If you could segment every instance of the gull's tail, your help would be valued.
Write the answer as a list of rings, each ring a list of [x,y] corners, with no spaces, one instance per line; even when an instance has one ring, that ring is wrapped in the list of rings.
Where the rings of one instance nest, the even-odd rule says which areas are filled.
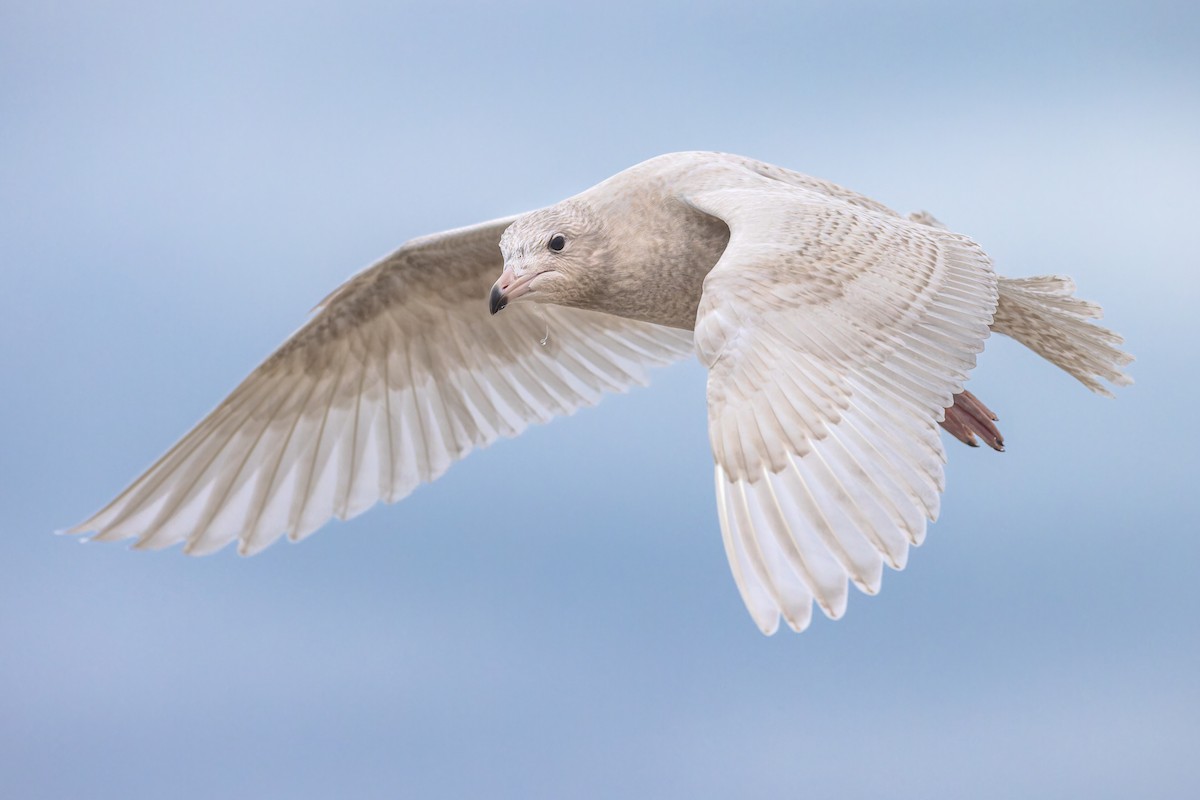
[[[1069,373],[1094,392],[1107,396],[1113,395],[1099,380],[1104,379],[1116,386],[1126,386],[1134,381],[1120,369],[1133,361],[1133,357],[1121,350],[1122,336],[1091,321],[1102,318],[1101,308],[1096,304],[1074,297],[1075,285],[1071,279],[1063,276],[1038,276],[1015,279],[999,277],[999,301],[992,326],[994,331],[1010,336]]]

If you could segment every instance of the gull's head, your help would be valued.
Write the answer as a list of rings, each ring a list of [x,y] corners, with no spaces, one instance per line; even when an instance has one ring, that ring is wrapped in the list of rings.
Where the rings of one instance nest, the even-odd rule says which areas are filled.
[[[505,268],[491,290],[489,305],[491,313],[495,314],[517,299],[525,298],[539,302],[586,308],[597,281],[602,279],[600,267],[607,257],[605,230],[598,217],[578,201],[569,200],[555,206],[526,214],[512,223],[501,236],[500,245]]]

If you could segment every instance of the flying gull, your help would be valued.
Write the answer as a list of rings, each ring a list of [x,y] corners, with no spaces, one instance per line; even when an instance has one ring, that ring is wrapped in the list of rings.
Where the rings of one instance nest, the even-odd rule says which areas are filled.
[[[832,619],[845,613],[849,581],[869,595],[879,591],[884,564],[900,570],[938,512],[945,458],[938,425],[966,444],[1004,445],[992,413],[963,387],[991,331],[1008,334],[1100,394],[1110,394],[1100,381],[1128,385],[1120,337],[1097,324],[1100,307],[1073,297],[1074,284],[1066,277],[1003,278],[979,245],[922,213],[906,217],[839,185],[729,153],[666,154],[634,166],[567,200],[534,212],[418,238],[347,281],[321,303],[316,314],[180,441],[105,508],[73,529],[103,541],[135,539],[135,548],[157,549],[183,542],[187,554],[209,554],[237,539],[240,554],[253,555],[283,536],[299,541],[334,517],[351,518],[379,501],[397,501],[472,450],[646,381],[647,369],[694,354],[708,370],[707,398],[719,525],[733,576],[749,612],[764,634],[776,631],[780,617],[796,632],[811,624],[813,600]]]

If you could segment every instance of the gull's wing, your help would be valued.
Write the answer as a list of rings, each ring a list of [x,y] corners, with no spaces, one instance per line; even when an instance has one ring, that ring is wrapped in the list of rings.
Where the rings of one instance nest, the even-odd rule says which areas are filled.
[[[846,610],[848,578],[869,594],[879,590],[883,562],[899,570],[906,563],[908,544],[919,544],[938,510],[945,458],[937,427],[982,350],[997,301],[996,279],[987,256],[967,238],[861,207],[810,189],[737,171],[719,178],[722,188],[684,192],[684,199],[699,210],[725,220],[732,232],[728,247],[706,279],[695,331],[697,353],[709,369],[709,419],[721,528],[730,565],[745,604],[764,633],[775,631],[780,613],[795,631],[809,625],[813,599],[834,619]]]
[[[497,241],[511,218],[414,240],[342,285],[322,303],[317,314],[250,375],[223,402],[115,500],[71,532],[97,531],[96,540],[137,539],[136,547],[159,548],[185,541],[187,553],[209,554],[237,538],[241,554],[255,553],[285,534],[298,541],[335,516],[344,519],[360,513],[381,499],[391,503],[439,476],[456,460],[501,436],[514,436],[528,426],[597,402],[605,391],[621,391],[646,380],[646,366],[663,364],[692,351],[690,332],[557,306],[516,307],[494,318],[488,314],[487,293],[503,267]]]

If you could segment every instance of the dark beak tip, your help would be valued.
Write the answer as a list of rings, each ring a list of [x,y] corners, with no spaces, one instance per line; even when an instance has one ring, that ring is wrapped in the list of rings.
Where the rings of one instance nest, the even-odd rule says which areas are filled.
[[[489,303],[490,314],[494,315],[505,308],[507,305],[507,298],[498,286],[493,286],[490,296]]]

